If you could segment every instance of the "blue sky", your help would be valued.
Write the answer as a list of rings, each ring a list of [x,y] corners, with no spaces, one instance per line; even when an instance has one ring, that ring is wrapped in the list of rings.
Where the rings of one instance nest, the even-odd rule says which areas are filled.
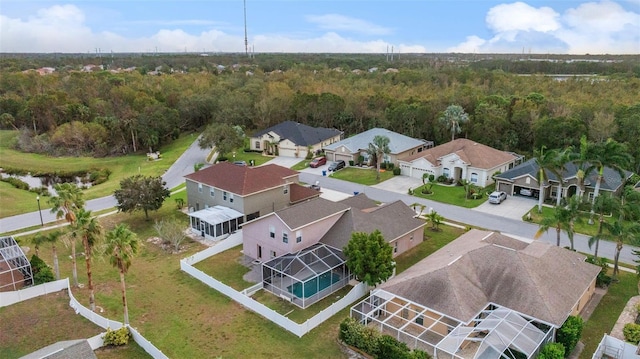
[[[468,53],[510,53],[629,54],[640,54],[640,0],[606,0],[602,1],[560,0],[551,1],[437,0],[387,1],[379,0],[346,0],[286,1],[246,0],[248,43],[257,52],[295,52],[384,53],[388,48],[401,53],[463,52]],[[160,1],[156,0],[102,1],[92,0],[58,1],[3,0],[0,6],[0,52],[95,52],[97,47],[102,52],[168,52],[244,52],[244,28],[243,1],[205,0]]]

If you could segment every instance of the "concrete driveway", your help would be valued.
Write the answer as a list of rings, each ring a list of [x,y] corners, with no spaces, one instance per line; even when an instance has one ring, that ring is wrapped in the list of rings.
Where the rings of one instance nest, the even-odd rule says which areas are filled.
[[[397,175],[385,181],[375,185],[371,186],[372,187],[389,191],[397,193],[407,194],[409,189],[414,189],[422,185],[422,180],[420,179],[407,176]]]
[[[522,220],[522,217],[528,212],[537,204],[537,199],[518,196],[508,196],[508,198],[500,204],[492,204],[487,201],[477,207],[473,208],[473,210],[481,212],[517,220]]]
[[[294,157],[290,157],[278,156],[270,160],[265,163],[266,164],[275,164],[284,167],[290,168],[305,159],[303,159]]]

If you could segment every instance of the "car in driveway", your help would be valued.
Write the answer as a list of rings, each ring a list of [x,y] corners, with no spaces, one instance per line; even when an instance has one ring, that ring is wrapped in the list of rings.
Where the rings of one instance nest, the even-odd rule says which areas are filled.
[[[489,203],[495,204],[499,204],[505,200],[506,200],[507,196],[505,192],[501,191],[493,191],[489,196]]]
[[[341,169],[345,167],[346,165],[344,160],[340,160],[333,162],[329,165],[328,170],[329,171],[336,171]]]
[[[319,157],[315,158],[310,162],[309,167],[314,168],[324,165],[327,163],[326,157]]]

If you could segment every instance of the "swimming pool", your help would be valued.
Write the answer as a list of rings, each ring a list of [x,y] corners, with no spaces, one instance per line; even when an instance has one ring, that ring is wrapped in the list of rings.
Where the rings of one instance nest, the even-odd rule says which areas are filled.
[[[340,280],[340,276],[335,274],[325,273],[317,277],[310,279],[303,283],[301,282],[297,282],[292,285],[287,287],[287,290],[294,295],[299,298],[307,298],[315,294],[319,291],[323,290]],[[303,284],[304,286],[304,294],[303,291]]]

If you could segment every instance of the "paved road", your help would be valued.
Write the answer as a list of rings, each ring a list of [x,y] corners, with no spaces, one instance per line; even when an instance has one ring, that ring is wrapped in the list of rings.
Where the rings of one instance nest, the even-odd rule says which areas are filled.
[[[184,182],[183,176],[194,172],[194,165],[198,163],[204,162],[209,150],[201,150],[194,135],[194,142],[162,176],[169,189],[173,188]],[[0,233],[9,232],[41,224],[39,211],[34,212],[28,213],[0,219]],[[85,208],[92,211],[97,211],[116,207],[117,202],[113,196],[108,196],[86,201]],[[47,209],[42,211],[42,220],[45,224],[57,221],[56,216]]]
[[[360,192],[375,200],[383,202],[389,202],[400,200],[407,204],[419,203],[427,206],[426,212],[431,208],[447,219],[464,223],[520,237],[531,239],[538,229],[538,225],[479,211],[422,199],[404,194],[378,188],[365,186],[310,173],[302,172],[299,177],[302,182],[311,183],[319,181],[320,187],[347,193]],[[613,259],[615,252],[615,242],[601,241],[599,247],[599,256]],[[594,253],[588,246],[588,237],[583,235],[574,235],[574,246],[576,250],[586,253]],[[620,261],[632,265],[637,257],[632,254],[632,250],[640,248],[625,245],[620,255]],[[551,230],[543,235],[538,239],[556,244],[556,230]],[[564,231],[561,236],[561,246],[570,246],[569,241]]]

